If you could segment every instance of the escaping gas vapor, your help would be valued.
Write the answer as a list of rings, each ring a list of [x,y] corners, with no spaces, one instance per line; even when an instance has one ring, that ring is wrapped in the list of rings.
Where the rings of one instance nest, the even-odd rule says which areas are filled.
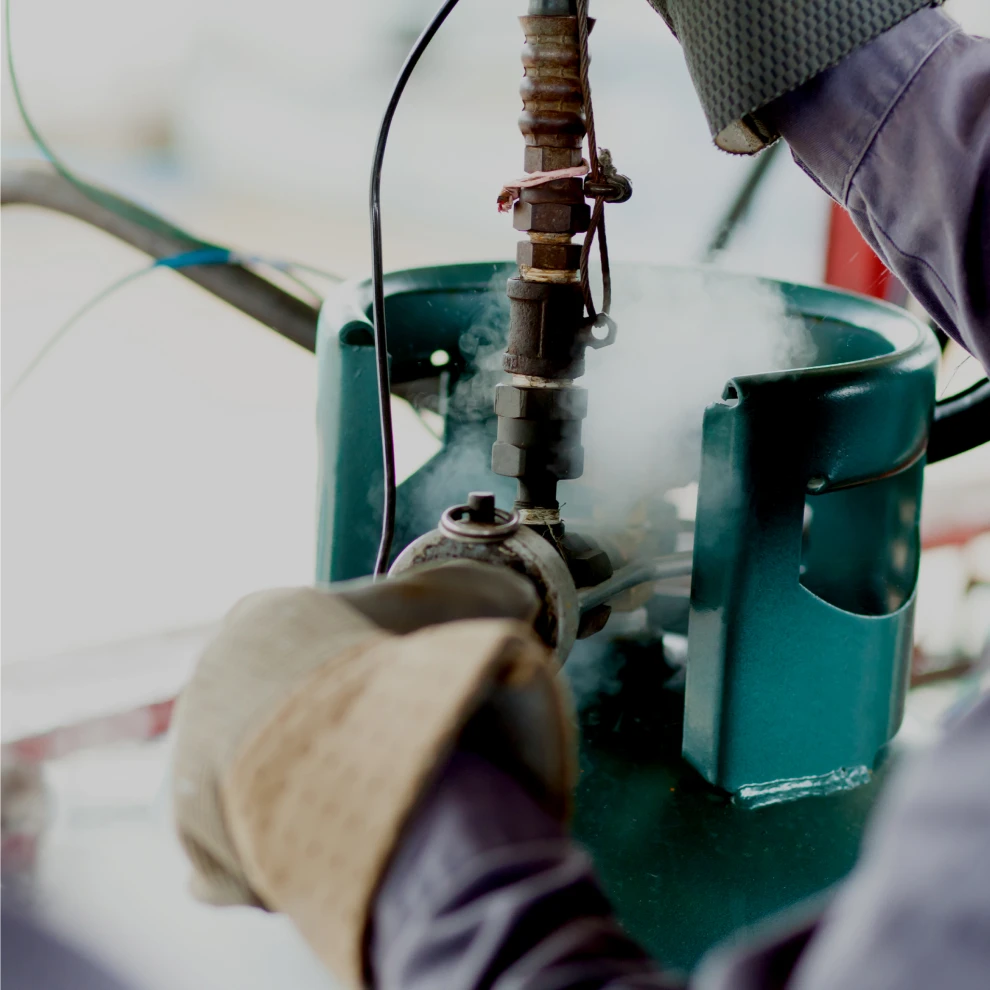
[[[736,281],[697,270],[659,272],[636,267],[622,267],[614,276],[614,314],[620,328],[616,346],[589,353],[584,384],[590,391],[589,414],[584,424],[585,472],[580,486],[593,485],[596,513],[606,524],[621,525],[644,498],[660,498],[665,491],[696,479],[700,463],[701,426],[705,407],[718,399],[728,378],[800,365],[810,357],[811,343],[801,319],[789,316],[777,288],[747,280]]]

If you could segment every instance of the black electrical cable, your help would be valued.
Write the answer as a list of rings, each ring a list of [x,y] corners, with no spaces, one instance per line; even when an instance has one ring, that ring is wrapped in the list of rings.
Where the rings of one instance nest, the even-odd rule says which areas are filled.
[[[956,395],[938,402],[935,407],[927,454],[927,463],[934,463],[990,441],[990,380],[983,379]]]
[[[34,205],[70,215],[100,228],[158,259],[196,250],[224,251],[223,246],[203,240],[123,197],[84,181],[72,171],[42,135],[28,111],[20,86],[14,60],[11,27],[11,0],[4,0],[5,55],[13,96],[25,128],[52,168],[4,164],[0,200],[4,206],[19,203]],[[176,269],[183,275],[309,351],[315,351],[318,310],[239,264],[193,266]]]
[[[79,188],[79,182],[70,180],[50,166],[39,163],[4,163],[0,185],[0,205],[6,207],[19,204],[35,206],[67,215],[98,228],[156,259],[161,259],[202,248],[205,242],[179,229],[121,196],[88,184],[87,188],[99,193],[98,198]],[[264,325],[309,351],[315,352],[319,309],[239,264],[220,265],[208,264],[180,268],[177,272]]]
[[[23,124],[37,147],[59,175],[82,195],[107,212],[116,213],[126,222],[147,227],[152,233],[187,241],[193,246],[201,248],[215,248],[220,246],[197,238],[162,218],[135,206],[127,200],[109,193],[84,181],[73,172],[42,135],[28,111],[21,89],[14,61],[11,25],[11,0],[5,0],[4,9],[5,53],[12,94]]]
[[[401,68],[380,125],[371,175],[370,192],[370,210],[372,250],[373,318],[378,392],[383,451],[384,483],[383,515],[380,541],[374,572],[376,576],[384,575],[388,568],[395,523],[396,490],[393,429],[390,404],[390,388],[385,311],[380,202],[381,175],[385,150],[391,123],[405,87],[420,58],[447,17],[459,0],[446,0],[420,35]]]
[[[703,263],[712,263],[715,259],[728,245],[747,215],[755,197],[780,149],[784,145],[784,141],[777,141],[758,156],[750,166],[729,206],[717,224],[702,257]]]

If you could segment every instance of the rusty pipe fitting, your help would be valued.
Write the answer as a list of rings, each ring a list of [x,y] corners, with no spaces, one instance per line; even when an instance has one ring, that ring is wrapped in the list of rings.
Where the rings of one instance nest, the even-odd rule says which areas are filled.
[[[513,209],[513,227],[529,236],[517,245],[518,276],[508,281],[510,308],[509,336],[502,367],[514,375],[513,392],[551,387],[574,392],[577,404],[585,403],[585,392],[571,383],[584,372],[584,351],[588,341],[579,275],[581,244],[572,242],[573,235],[587,231],[591,214],[581,178],[565,178],[523,190]],[[532,0],[529,15],[519,18],[525,38],[522,59],[524,75],[520,88],[523,106],[518,125],[525,141],[524,168],[528,173],[579,166],[586,133],[578,24],[573,0]],[[557,480],[579,476],[583,463],[579,419],[557,416],[558,404],[532,401],[533,416],[510,415],[503,398],[495,405],[501,423],[492,463],[494,472],[517,478],[519,490],[516,506],[528,516],[557,518]]]

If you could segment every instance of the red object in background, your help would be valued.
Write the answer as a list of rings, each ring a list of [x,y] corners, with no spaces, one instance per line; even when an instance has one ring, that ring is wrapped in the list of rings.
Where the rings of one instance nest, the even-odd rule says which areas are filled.
[[[151,740],[168,732],[176,699],[167,699],[128,711],[109,714],[62,726],[41,734],[27,737],[3,744],[3,755],[23,765],[35,765],[50,759],[57,759],[83,749],[126,741]]]
[[[831,208],[826,255],[825,283],[881,299],[900,302],[904,293],[900,282],[886,267],[857,229],[847,211],[838,204],[833,202]]]

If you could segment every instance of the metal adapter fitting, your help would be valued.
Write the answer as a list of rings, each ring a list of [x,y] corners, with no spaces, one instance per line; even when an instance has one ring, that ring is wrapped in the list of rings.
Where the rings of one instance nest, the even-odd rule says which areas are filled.
[[[492,453],[492,470],[497,474],[518,479],[520,489],[515,507],[521,510],[542,509],[557,510],[556,487],[559,480],[578,478],[583,472],[584,452],[581,442],[581,421],[587,414],[587,390],[569,384],[560,383],[553,387],[536,387],[529,385],[501,384],[496,387],[495,411],[498,417],[498,434]]]
[[[494,508],[494,495],[479,492],[470,494],[467,503],[447,509],[441,518],[439,528],[426,533],[406,547],[393,563],[389,574],[394,575],[424,564],[469,559],[497,566],[508,566],[532,581],[543,604],[535,624],[536,631],[562,662],[566,659],[577,637],[580,618],[576,586],[567,565],[553,545],[532,529],[519,525],[518,515]]]
[[[576,282],[540,282],[516,278],[508,279],[507,292],[510,303],[509,337],[502,367],[511,374],[551,379],[573,379],[584,374],[584,350],[587,342],[583,331],[583,297],[580,284]]]

